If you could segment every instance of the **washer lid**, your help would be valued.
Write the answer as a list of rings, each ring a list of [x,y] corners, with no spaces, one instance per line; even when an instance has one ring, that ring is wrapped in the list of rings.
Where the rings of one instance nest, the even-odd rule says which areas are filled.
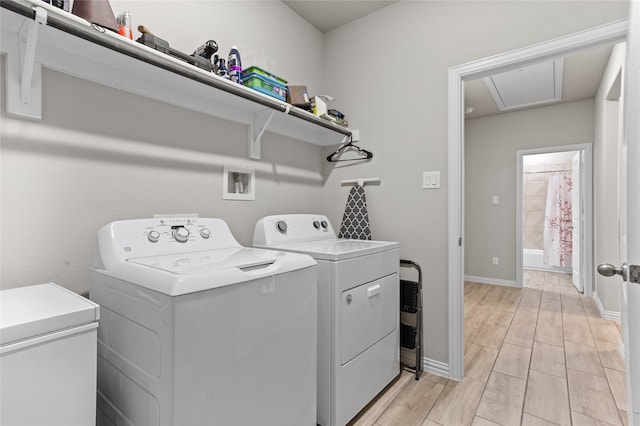
[[[232,269],[251,270],[270,265],[283,256],[283,253],[249,248],[228,248],[224,249],[202,251],[140,258],[126,259],[129,262],[180,275],[193,275]]]
[[[224,249],[198,251],[127,259],[114,265],[110,270],[93,269],[92,272],[118,279],[170,296],[179,296],[272,277],[316,266],[316,262],[312,257],[296,253],[252,248],[228,248]]]
[[[347,239],[332,239],[328,240],[309,241],[271,246],[268,248],[279,250],[289,251],[311,255],[314,259],[336,261],[382,252],[400,247],[397,242],[367,240]]]
[[[99,305],[73,292],[53,283],[48,283],[31,286],[9,289],[0,291],[0,347],[11,343],[95,322],[99,319]]]

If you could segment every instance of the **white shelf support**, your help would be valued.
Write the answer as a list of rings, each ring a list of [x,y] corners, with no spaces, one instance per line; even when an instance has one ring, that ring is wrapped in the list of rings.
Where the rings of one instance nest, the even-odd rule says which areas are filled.
[[[42,116],[42,76],[40,63],[36,62],[35,58],[39,27],[47,23],[47,11],[41,7],[35,7],[35,20],[25,19],[18,34],[18,49],[8,53],[8,60],[7,109],[8,113],[19,116],[40,120]]]
[[[22,104],[29,104],[31,96],[32,79],[36,65],[35,62],[35,55],[38,32],[40,25],[45,25],[47,21],[47,12],[41,7],[35,7],[35,17],[34,21],[30,21],[26,20],[21,29],[19,37],[20,45],[20,60],[22,76],[21,81],[21,98]]]
[[[252,122],[249,127],[249,157],[253,160],[260,160],[261,156],[261,138],[268,127],[275,114],[278,111],[267,109],[254,114]]]

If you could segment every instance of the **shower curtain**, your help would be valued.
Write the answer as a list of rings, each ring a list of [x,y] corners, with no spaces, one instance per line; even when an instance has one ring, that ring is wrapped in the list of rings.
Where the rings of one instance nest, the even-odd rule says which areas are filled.
[[[544,233],[544,263],[551,266],[564,267],[572,267],[572,202],[571,197],[572,183],[571,174],[568,172],[558,172],[551,175],[549,179],[545,212]]]

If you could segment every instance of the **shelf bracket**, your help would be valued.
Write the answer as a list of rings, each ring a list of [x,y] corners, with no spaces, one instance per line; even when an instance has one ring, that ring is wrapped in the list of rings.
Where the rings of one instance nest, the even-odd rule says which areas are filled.
[[[41,7],[34,7],[35,15],[34,20],[25,19],[18,34],[18,50],[8,54],[9,80],[7,86],[7,113],[38,120],[42,118],[42,81],[41,64],[35,61],[39,27],[47,23],[47,11]]]
[[[253,114],[253,120],[249,127],[249,158],[253,160],[260,160],[261,156],[261,138],[268,127],[276,112],[276,110],[267,109]]]

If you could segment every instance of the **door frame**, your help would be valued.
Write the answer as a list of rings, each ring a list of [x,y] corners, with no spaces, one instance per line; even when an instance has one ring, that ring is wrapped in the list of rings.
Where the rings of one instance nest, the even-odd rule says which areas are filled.
[[[460,381],[464,376],[464,189],[464,97],[463,82],[488,76],[497,73],[565,55],[572,52],[606,43],[625,41],[628,30],[628,19],[622,19],[613,22],[550,40],[475,61],[451,67],[448,76],[449,97],[448,112],[448,290],[448,328],[449,378]]]
[[[516,170],[516,287],[523,288],[523,245],[522,234],[523,230],[522,215],[522,208],[524,200],[524,195],[522,190],[523,180],[523,156],[571,151],[578,151],[583,153],[584,168],[581,172],[580,188],[581,192],[580,198],[582,206],[584,206],[584,218],[581,222],[583,228],[580,233],[582,246],[581,254],[581,275],[583,283],[584,295],[588,297],[593,297],[593,190],[592,148],[592,143],[577,144],[533,149],[520,150],[516,152],[517,157]]]

